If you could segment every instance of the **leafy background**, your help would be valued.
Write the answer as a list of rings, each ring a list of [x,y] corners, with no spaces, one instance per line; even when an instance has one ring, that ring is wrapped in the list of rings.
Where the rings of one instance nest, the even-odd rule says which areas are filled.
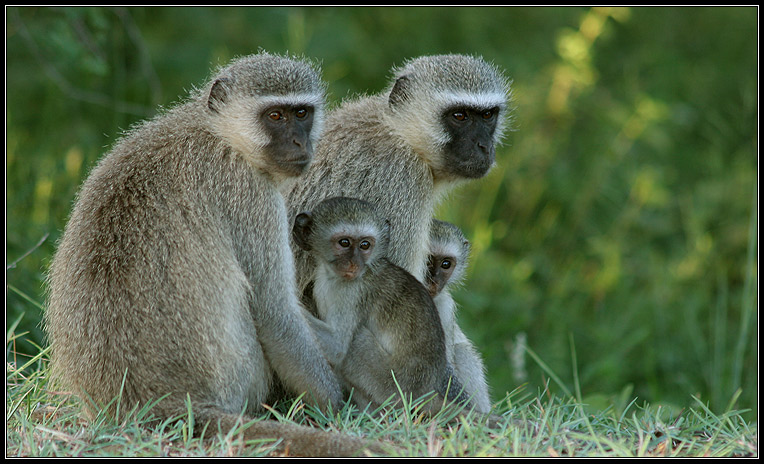
[[[354,8],[66,8],[6,7],[6,328],[22,317],[18,330],[30,334],[12,350],[33,353],[43,344],[38,303],[44,303],[44,275],[81,181],[124,129],[177,100],[206,78],[212,67],[260,49],[301,54],[322,60],[331,106],[357,93],[375,93],[385,86],[390,67],[417,55],[451,52],[477,54],[499,65],[514,80],[514,128],[497,154],[498,166],[485,178],[458,189],[439,207],[438,216],[462,226],[474,245],[468,282],[456,293],[463,329],[482,351],[496,401],[519,386],[535,393],[555,376],[550,389],[571,391],[577,387],[590,408],[622,410],[633,398],[671,408],[686,408],[696,396],[719,412],[730,406],[748,409],[747,418],[757,420],[758,380],[758,201],[758,67],[756,7],[678,8]]]

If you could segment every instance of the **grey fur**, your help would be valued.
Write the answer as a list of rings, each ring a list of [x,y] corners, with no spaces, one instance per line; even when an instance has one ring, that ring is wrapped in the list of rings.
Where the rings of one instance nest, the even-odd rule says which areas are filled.
[[[189,394],[198,426],[217,423],[226,431],[241,421],[239,414],[257,414],[271,392],[274,374],[294,393],[304,392],[321,407],[342,402],[339,381],[322,355],[297,299],[285,203],[277,187],[295,173],[262,154],[270,139],[260,128],[257,117],[268,105],[280,102],[310,104],[316,108],[313,140],[320,133],[324,88],[317,65],[300,59],[262,53],[241,58],[218,70],[204,86],[192,93],[189,99],[128,131],[98,164],[84,182],[50,268],[48,304],[44,324],[52,347],[51,367],[57,381],[81,397],[91,397],[99,409],[120,395],[121,412],[170,395],[151,410],[161,419],[185,413],[185,398]],[[247,438],[283,438],[279,448],[301,455],[342,455],[358,453],[369,444],[355,438],[263,420],[244,431]],[[117,413],[113,402],[107,412]]]

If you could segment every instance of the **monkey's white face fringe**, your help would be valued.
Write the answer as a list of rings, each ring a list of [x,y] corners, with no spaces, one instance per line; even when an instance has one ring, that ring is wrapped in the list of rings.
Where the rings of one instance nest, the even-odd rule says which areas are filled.
[[[449,241],[437,240],[432,240],[429,249],[431,255],[440,256],[448,256],[456,258],[456,266],[446,286],[446,288],[461,281],[465,273],[467,266],[467,256],[463,256],[465,253],[459,243]]]
[[[254,96],[235,98],[225,104],[218,114],[211,116],[211,126],[214,134],[226,141],[234,150],[240,153],[257,166],[265,167],[261,160],[256,159],[254,155],[259,152],[272,141],[258,120],[265,111],[269,108],[280,106],[310,106],[314,108],[314,120],[310,137],[314,147],[322,132],[324,120],[323,94],[287,94],[260,97]]]
[[[438,155],[445,145],[450,142],[450,135],[443,129],[441,117],[447,108],[460,107],[487,110],[499,107],[499,118],[494,136],[494,142],[498,144],[503,136],[506,125],[507,95],[501,92],[481,93],[453,92],[445,90],[430,94],[426,97],[413,98],[407,102],[404,108],[393,112],[391,117],[397,119],[391,126],[398,129],[398,135],[411,145],[418,154],[430,165],[436,167],[440,158]],[[420,108],[433,108],[427,112],[422,112]]]
[[[336,236],[343,235],[359,237],[378,237],[382,234],[374,224],[350,224],[340,223],[331,229],[329,236]]]

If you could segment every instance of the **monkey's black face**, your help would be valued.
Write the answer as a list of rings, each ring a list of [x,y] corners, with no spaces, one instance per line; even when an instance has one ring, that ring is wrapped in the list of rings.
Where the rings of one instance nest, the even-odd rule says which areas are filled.
[[[375,241],[373,237],[361,237],[341,235],[336,235],[331,238],[332,247],[332,251],[334,258],[331,263],[336,274],[341,278],[348,281],[354,280],[362,275],[369,260],[375,245]]]
[[[313,148],[310,135],[313,127],[314,117],[314,108],[308,105],[302,106],[284,106],[271,107],[265,110],[260,117],[264,128],[270,139],[270,143],[265,148],[265,154],[274,168],[287,175],[296,176],[302,174],[311,161],[313,153]]]
[[[430,255],[428,262],[427,284],[426,286],[432,298],[433,297],[440,293],[449,281],[456,266],[456,261],[455,257]]]
[[[444,169],[451,174],[458,177],[471,178],[479,178],[485,175],[493,165],[495,158],[495,144],[494,140],[500,109],[496,107],[490,108],[477,108],[455,107],[445,111],[442,116],[442,124],[449,136],[450,141],[444,149]]]

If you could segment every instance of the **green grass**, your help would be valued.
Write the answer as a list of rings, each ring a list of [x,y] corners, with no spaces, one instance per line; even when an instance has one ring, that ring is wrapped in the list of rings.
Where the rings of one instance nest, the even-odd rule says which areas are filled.
[[[373,412],[361,412],[349,405],[331,414],[325,414],[297,400],[274,405],[262,418],[291,422],[383,441],[396,445],[400,456],[539,457],[654,457],[758,457],[757,426],[746,422],[739,411],[731,410],[717,416],[697,399],[696,406],[676,414],[659,406],[641,405],[634,398],[620,413],[611,408],[594,412],[569,394],[557,395],[549,385],[535,394],[522,387],[508,394],[495,404],[494,412],[507,418],[498,428],[488,428],[468,419],[447,416],[431,418],[419,413],[420,402],[412,401],[402,408]],[[40,350],[38,355],[23,363],[16,361],[14,345],[26,341],[11,330],[8,334],[6,381],[6,457],[56,457],[69,456],[92,457],[229,457],[271,456],[272,442],[244,442],[236,430],[225,433],[208,431],[203,437],[192,436],[193,411],[184,417],[147,426],[152,413],[148,407],[129,416],[134,418],[119,423],[104,416],[89,420],[82,418],[77,400],[67,393],[50,389],[47,376],[47,349]]]

